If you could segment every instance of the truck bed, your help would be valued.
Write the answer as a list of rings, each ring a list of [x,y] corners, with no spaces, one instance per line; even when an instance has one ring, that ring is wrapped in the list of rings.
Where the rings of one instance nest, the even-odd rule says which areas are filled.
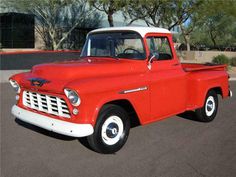
[[[192,72],[206,70],[216,70],[218,71],[223,70],[227,70],[226,67],[227,69],[227,65],[216,64],[208,63],[204,64],[186,63],[181,63],[183,70],[187,72]]]

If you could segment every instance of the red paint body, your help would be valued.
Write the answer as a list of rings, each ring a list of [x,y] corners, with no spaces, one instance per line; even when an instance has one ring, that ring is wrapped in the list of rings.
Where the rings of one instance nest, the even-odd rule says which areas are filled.
[[[65,99],[70,110],[71,114],[71,119],[46,114],[54,119],[59,119],[75,123],[79,123],[83,124],[88,123],[94,126],[100,109],[106,103],[117,100],[126,100],[130,102],[137,114],[141,124],[145,124],[178,114],[188,110],[193,110],[202,107],[207,93],[211,89],[216,88],[221,91],[222,97],[226,98],[229,92],[228,77],[225,65],[209,66],[201,64],[181,64],[178,59],[172,42],[170,43],[173,56],[172,60],[154,60],[150,71],[147,66],[148,62],[148,57],[144,60],[115,59],[109,58],[89,57],[74,61],[48,64],[43,64],[34,66],[31,72],[17,74],[10,78],[18,82],[21,87],[20,99],[17,104],[22,108],[29,110],[30,109],[22,105],[22,92],[25,90],[31,90],[61,97]],[[64,93],[64,88],[72,89],[77,91],[81,98],[81,105],[78,106],[79,114],[75,116],[72,112],[73,107],[68,100]],[[42,78],[50,81],[50,83],[45,84],[41,87],[32,87],[29,78]],[[149,56],[149,52],[146,41],[147,36],[166,36],[171,41],[173,40],[171,34],[149,33],[144,37],[144,44],[147,56]],[[141,91],[125,94],[121,94],[122,91],[138,88],[145,87],[149,89]],[[46,115],[40,111],[31,110],[31,111]]]

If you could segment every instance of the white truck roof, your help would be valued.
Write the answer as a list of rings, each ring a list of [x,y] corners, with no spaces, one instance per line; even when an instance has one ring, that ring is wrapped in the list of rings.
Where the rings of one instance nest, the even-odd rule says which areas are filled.
[[[168,30],[163,28],[151,27],[111,27],[107,28],[100,28],[92,31],[88,34],[96,32],[116,31],[124,31],[122,30],[129,31],[134,31],[138,33],[143,37],[148,33],[172,33]]]

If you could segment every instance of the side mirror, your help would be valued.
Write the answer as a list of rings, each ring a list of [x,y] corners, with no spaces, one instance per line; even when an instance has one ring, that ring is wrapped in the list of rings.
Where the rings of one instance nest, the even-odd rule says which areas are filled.
[[[159,53],[157,52],[153,53],[152,52],[148,58],[148,69],[151,70],[151,65],[153,62],[153,60],[158,59],[159,55]]]

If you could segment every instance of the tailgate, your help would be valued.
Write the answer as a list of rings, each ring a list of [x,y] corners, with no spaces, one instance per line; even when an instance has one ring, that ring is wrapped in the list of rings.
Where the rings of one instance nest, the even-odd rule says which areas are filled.
[[[225,70],[226,72],[227,65],[217,64],[208,63],[204,64],[187,63],[181,63],[183,70],[187,72],[191,72],[205,70],[218,70],[216,71]]]

